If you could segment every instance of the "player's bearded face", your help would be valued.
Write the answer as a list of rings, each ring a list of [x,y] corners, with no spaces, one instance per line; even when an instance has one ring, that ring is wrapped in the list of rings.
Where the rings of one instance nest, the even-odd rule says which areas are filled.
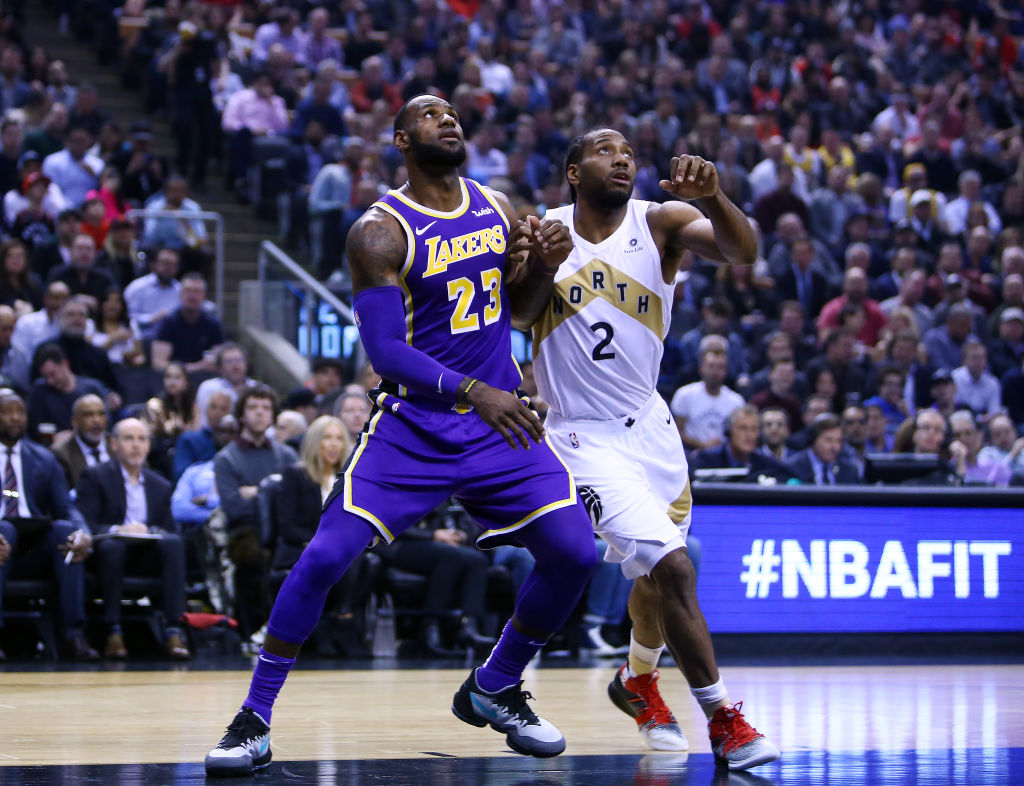
[[[467,155],[464,141],[459,139],[455,145],[451,141],[437,142],[430,142],[422,140],[413,133],[409,135],[409,148],[415,159],[422,166],[451,167],[459,167],[465,162]]]
[[[580,167],[580,186],[578,190],[587,196],[600,207],[608,209],[615,209],[627,204],[632,194],[633,186],[633,180],[631,176],[629,184],[608,180],[613,173],[609,172],[599,172],[594,168]]]

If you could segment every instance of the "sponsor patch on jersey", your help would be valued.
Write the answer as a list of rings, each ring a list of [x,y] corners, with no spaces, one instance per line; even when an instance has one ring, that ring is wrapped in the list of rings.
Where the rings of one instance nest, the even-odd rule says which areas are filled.
[[[629,242],[628,246],[624,249],[624,253],[630,254],[639,252],[643,251],[645,247],[641,243],[640,245],[639,239],[634,237]]]

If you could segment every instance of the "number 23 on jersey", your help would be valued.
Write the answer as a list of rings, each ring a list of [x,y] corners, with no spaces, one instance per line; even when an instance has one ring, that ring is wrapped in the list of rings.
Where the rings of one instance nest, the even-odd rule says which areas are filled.
[[[447,281],[448,300],[456,302],[450,321],[450,328],[453,335],[480,330],[480,315],[474,311],[477,282],[467,277],[460,277]],[[500,320],[502,306],[501,299],[501,271],[495,267],[481,271],[479,278],[480,290],[489,295],[488,302],[482,309],[483,325],[489,325]]]

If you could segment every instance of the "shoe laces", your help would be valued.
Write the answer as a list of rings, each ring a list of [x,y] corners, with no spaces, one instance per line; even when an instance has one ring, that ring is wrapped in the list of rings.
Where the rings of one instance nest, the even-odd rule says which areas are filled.
[[[726,754],[763,736],[747,722],[740,711],[743,703],[742,701],[732,705],[724,705],[717,709],[709,722],[709,730],[713,743],[720,739],[724,740],[721,753]]]
[[[528,725],[540,725],[540,719],[530,708],[527,704],[527,700],[535,700],[529,691],[520,690],[522,683],[518,686],[510,688],[496,695],[492,699],[496,705],[515,717],[521,723]]]
[[[221,741],[222,746],[226,743],[243,743],[250,739],[255,738],[266,732],[261,727],[266,726],[256,715],[255,711],[246,706],[234,717]]]
[[[638,725],[647,726],[660,726],[672,724],[676,722],[674,717],[661,696],[657,686],[658,672],[654,671],[650,673],[628,678],[626,688],[638,695],[644,704],[644,709],[636,718]]]

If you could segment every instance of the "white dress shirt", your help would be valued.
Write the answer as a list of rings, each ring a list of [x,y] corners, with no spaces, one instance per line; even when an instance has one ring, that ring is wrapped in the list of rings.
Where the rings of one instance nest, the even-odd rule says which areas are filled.
[[[106,447],[105,440],[101,439],[95,447],[87,445],[76,432],[75,439],[89,467],[95,466],[100,463],[105,463],[111,459]],[[94,449],[99,451],[99,458],[98,460],[92,452]]]
[[[147,524],[148,514],[144,486],[144,474],[140,471],[137,482],[133,481],[125,468],[121,466],[121,471],[125,486],[126,504],[125,518],[122,524],[137,523]]]

